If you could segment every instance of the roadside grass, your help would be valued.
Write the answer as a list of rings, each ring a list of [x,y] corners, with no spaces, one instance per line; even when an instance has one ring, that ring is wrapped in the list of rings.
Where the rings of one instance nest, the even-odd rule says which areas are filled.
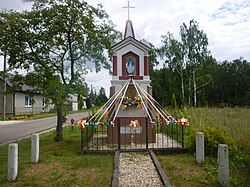
[[[6,115],[7,119],[2,121],[11,120],[31,120],[40,119],[44,118],[53,117],[57,115],[55,112],[44,112],[46,113],[32,114],[27,114],[12,116],[14,115]],[[83,110],[73,111],[68,111],[67,114],[72,114],[86,112],[90,112],[90,110],[88,109],[81,109]],[[9,119],[12,118],[14,119]]]
[[[171,184],[178,187],[187,186],[193,187],[194,186],[219,186],[217,178],[217,159],[210,157],[206,157],[205,161],[202,165],[197,164],[194,156],[190,154],[177,154],[173,155],[159,155],[157,156],[166,174],[169,178]],[[242,170],[239,170],[234,163],[230,162],[230,186],[249,186],[249,174]]]
[[[55,132],[53,131],[40,135],[40,161],[36,164],[30,163],[30,139],[25,139],[18,142],[18,162],[19,168],[17,180],[14,182],[9,182],[6,180],[7,176],[7,155],[8,149],[7,145],[0,146],[0,186],[110,186],[113,169],[113,155],[81,155],[76,152],[80,150],[80,131],[77,127],[72,130],[69,126],[64,127],[63,141],[59,142],[54,142],[53,140]]]
[[[185,117],[189,118],[190,126],[185,128],[185,145],[188,145],[190,133],[199,131],[206,126],[211,127],[218,127],[221,129],[226,131],[237,143],[237,147],[239,147],[239,152],[235,155],[236,159],[229,155],[230,161],[230,186],[249,186],[250,182],[250,146],[249,142],[250,132],[250,108],[186,108],[184,112]],[[217,154],[213,156],[209,156],[205,155],[205,163],[200,165],[196,163],[194,154],[183,154],[181,155],[170,155],[158,156],[159,159],[166,173],[170,178],[170,181],[176,186],[218,186],[217,179]]]
[[[47,113],[31,114],[15,115],[16,116],[10,115],[6,115],[6,119],[2,121],[11,120],[32,120],[45,118],[52,117],[56,116],[56,113],[50,112],[45,112]]]
[[[250,145],[248,140],[250,136],[250,108],[242,108],[236,107],[234,108],[187,108],[186,112],[189,119],[191,128],[201,129],[202,127],[206,126],[215,127],[219,127],[224,130],[236,140],[239,144],[243,146],[246,151],[250,153]]]
[[[28,116],[28,120],[32,120],[45,118],[52,117],[56,116],[56,113],[39,113],[41,114],[36,114],[30,115]]]

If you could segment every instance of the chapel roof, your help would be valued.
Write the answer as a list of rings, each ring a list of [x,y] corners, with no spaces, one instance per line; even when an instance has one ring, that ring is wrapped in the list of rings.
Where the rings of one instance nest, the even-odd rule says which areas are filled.
[[[135,39],[136,38],[132,38],[130,35],[128,38],[126,38],[123,40],[117,43],[112,46],[111,47],[113,51],[116,51],[130,44],[134,45],[135,46],[141,50],[144,51],[150,51],[150,47],[144,43]]]
[[[126,23],[124,35],[124,39],[128,38],[129,37],[135,38],[134,29],[133,28],[132,21],[131,20],[127,20]]]
[[[142,42],[136,39],[135,36],[133,27],[132,22],[131,20],[127,20],[126,23],[125,27],[125,31],[123,40],[122,40],[117,43],[113,43],[111,47],[113,51],[116,51],[130,44],[134,45],[135,46],[143,51],[148,51],[150,50],[150,46],[146,42]]]

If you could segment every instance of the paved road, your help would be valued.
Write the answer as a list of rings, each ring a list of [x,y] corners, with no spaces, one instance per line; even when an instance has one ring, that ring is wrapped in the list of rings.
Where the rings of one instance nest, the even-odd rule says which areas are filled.
[[[10,122],[12,121],[4,122],[0,122],[0,144],[2,144],[8,142],[13,141],[29,136],[34,133],[40,132],[46,130],[56,127],[56,117],[51,117],[49,118],[40,119],[34,120],[22,121],[18,121]],[[82,117],[85,117],[89,114],[86,112],[85,113],[81,113],[71,114],[67,116],[67,122],[68,124],[71,118],[78,120]]]

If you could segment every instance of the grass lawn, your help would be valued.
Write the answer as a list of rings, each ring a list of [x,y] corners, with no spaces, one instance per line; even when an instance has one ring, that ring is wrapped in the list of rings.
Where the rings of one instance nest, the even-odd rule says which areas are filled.
[[[224,130],[233,138],[234,138],[240,147],[244,147],[244,154],[245,164],[238,162],[230,160],[230,177],[231,186],[250,186],[250,146],[249,142],[250,132],[250,108],[187,108],[185,112],[190,122],[189,130],[193,130],[197,131],[205,126],[215,127],[219,127]],[[182,155],[159,155],[158,158],[171,182],[176,186],[218,186],[217,179],[217,159],[215,154],[214,157],[209,157],[205,156],[205,163],[201,165],[198,165],[195,160],[195,156],[188,154]]]
[[[76,152],[80,149],[80,132],[78,128],[71,130],[69,126],[64,128],[64,140],[61,142],[53,142],[54,131],[44,134],[40,136],[40,159],[39,163],[35,164],[30,163],[30,139],[21,140],[18,144],[19,148],[18,147],[19,156],[18,160],[19,164],[19,170],[16,182],[9,182],[6,180],[7,176],[7,155],[8,149],[7,145],[0,146],[0,186],[110,186],[113,169],[113,156],[109,155],[104,156],[96,155],[97,156],[89,155],[80,155]]]
[[[195,156],[188,154],[177,154],[175,155],[159,155],[157,156],[166,174],[169,178],[171,184],[178,187],[187,186],[193,187],[196,186],[219,186],[217,179],[217,158],[211,158],[205,157],[205,163],[200,165],[196,163]],[[250,182],[249,175],[249,171],[247,174],[247,170],[239,170],[234,163],[230,162],[230,186],[249,186]]]
[[[18,142],[19,150],[19,170],[18,177],[16,182],[7,182],[7,155],[8,149],[7,145],[0,146],[0,186],[110,186],[113,169],[113,156],[109,155],[104,156],[96,155],[80,155],[76,152],[80,149],[80,130],[77,128],[71,130],[69,126],[64,128],[64,140],[61,142],[53,142],[54,131],[44,134],[40,136],[40,162],[36,164],[30,164],[30,139],[26,139]],[[158,155],[159,160],[171,183],[175,186],[218,186],[217,179],[217,161],[216,157],[205,157],[205,163],[201,165],[197,164],[193,155],[189,154],[181,154],[179,155]],[[190,129],[198,129],[204,126],[218,126],[227,131],[232,137],[236,139],[238,143],[244,145],[249,158],[249,144],[250,130],[249,132],[250,109],[244,108],[188,108],[186,111],[190,120]],[[245,167],[230,161],[230,174],[232,186],[249,186],[250,182],[250,171],[249,164]]]

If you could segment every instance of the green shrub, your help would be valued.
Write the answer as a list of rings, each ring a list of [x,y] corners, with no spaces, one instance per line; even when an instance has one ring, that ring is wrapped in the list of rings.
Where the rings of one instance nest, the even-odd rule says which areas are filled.
[[[204,139],[205,151],[205,155],[212,156],[217,156],[218,148],[218,144],[226,144],[229,146],[229,150],[230,156],[231,158],[237,155],[240,149],[239,145],[238,147],[236,140],[231,137],[222,129],[218,127],[206,127],[199,130],[199,131],[204,133]],[[190,136],[190,145],[189,145],[192,150],[195,151],[196,147],[196,132],[193,131]]]

